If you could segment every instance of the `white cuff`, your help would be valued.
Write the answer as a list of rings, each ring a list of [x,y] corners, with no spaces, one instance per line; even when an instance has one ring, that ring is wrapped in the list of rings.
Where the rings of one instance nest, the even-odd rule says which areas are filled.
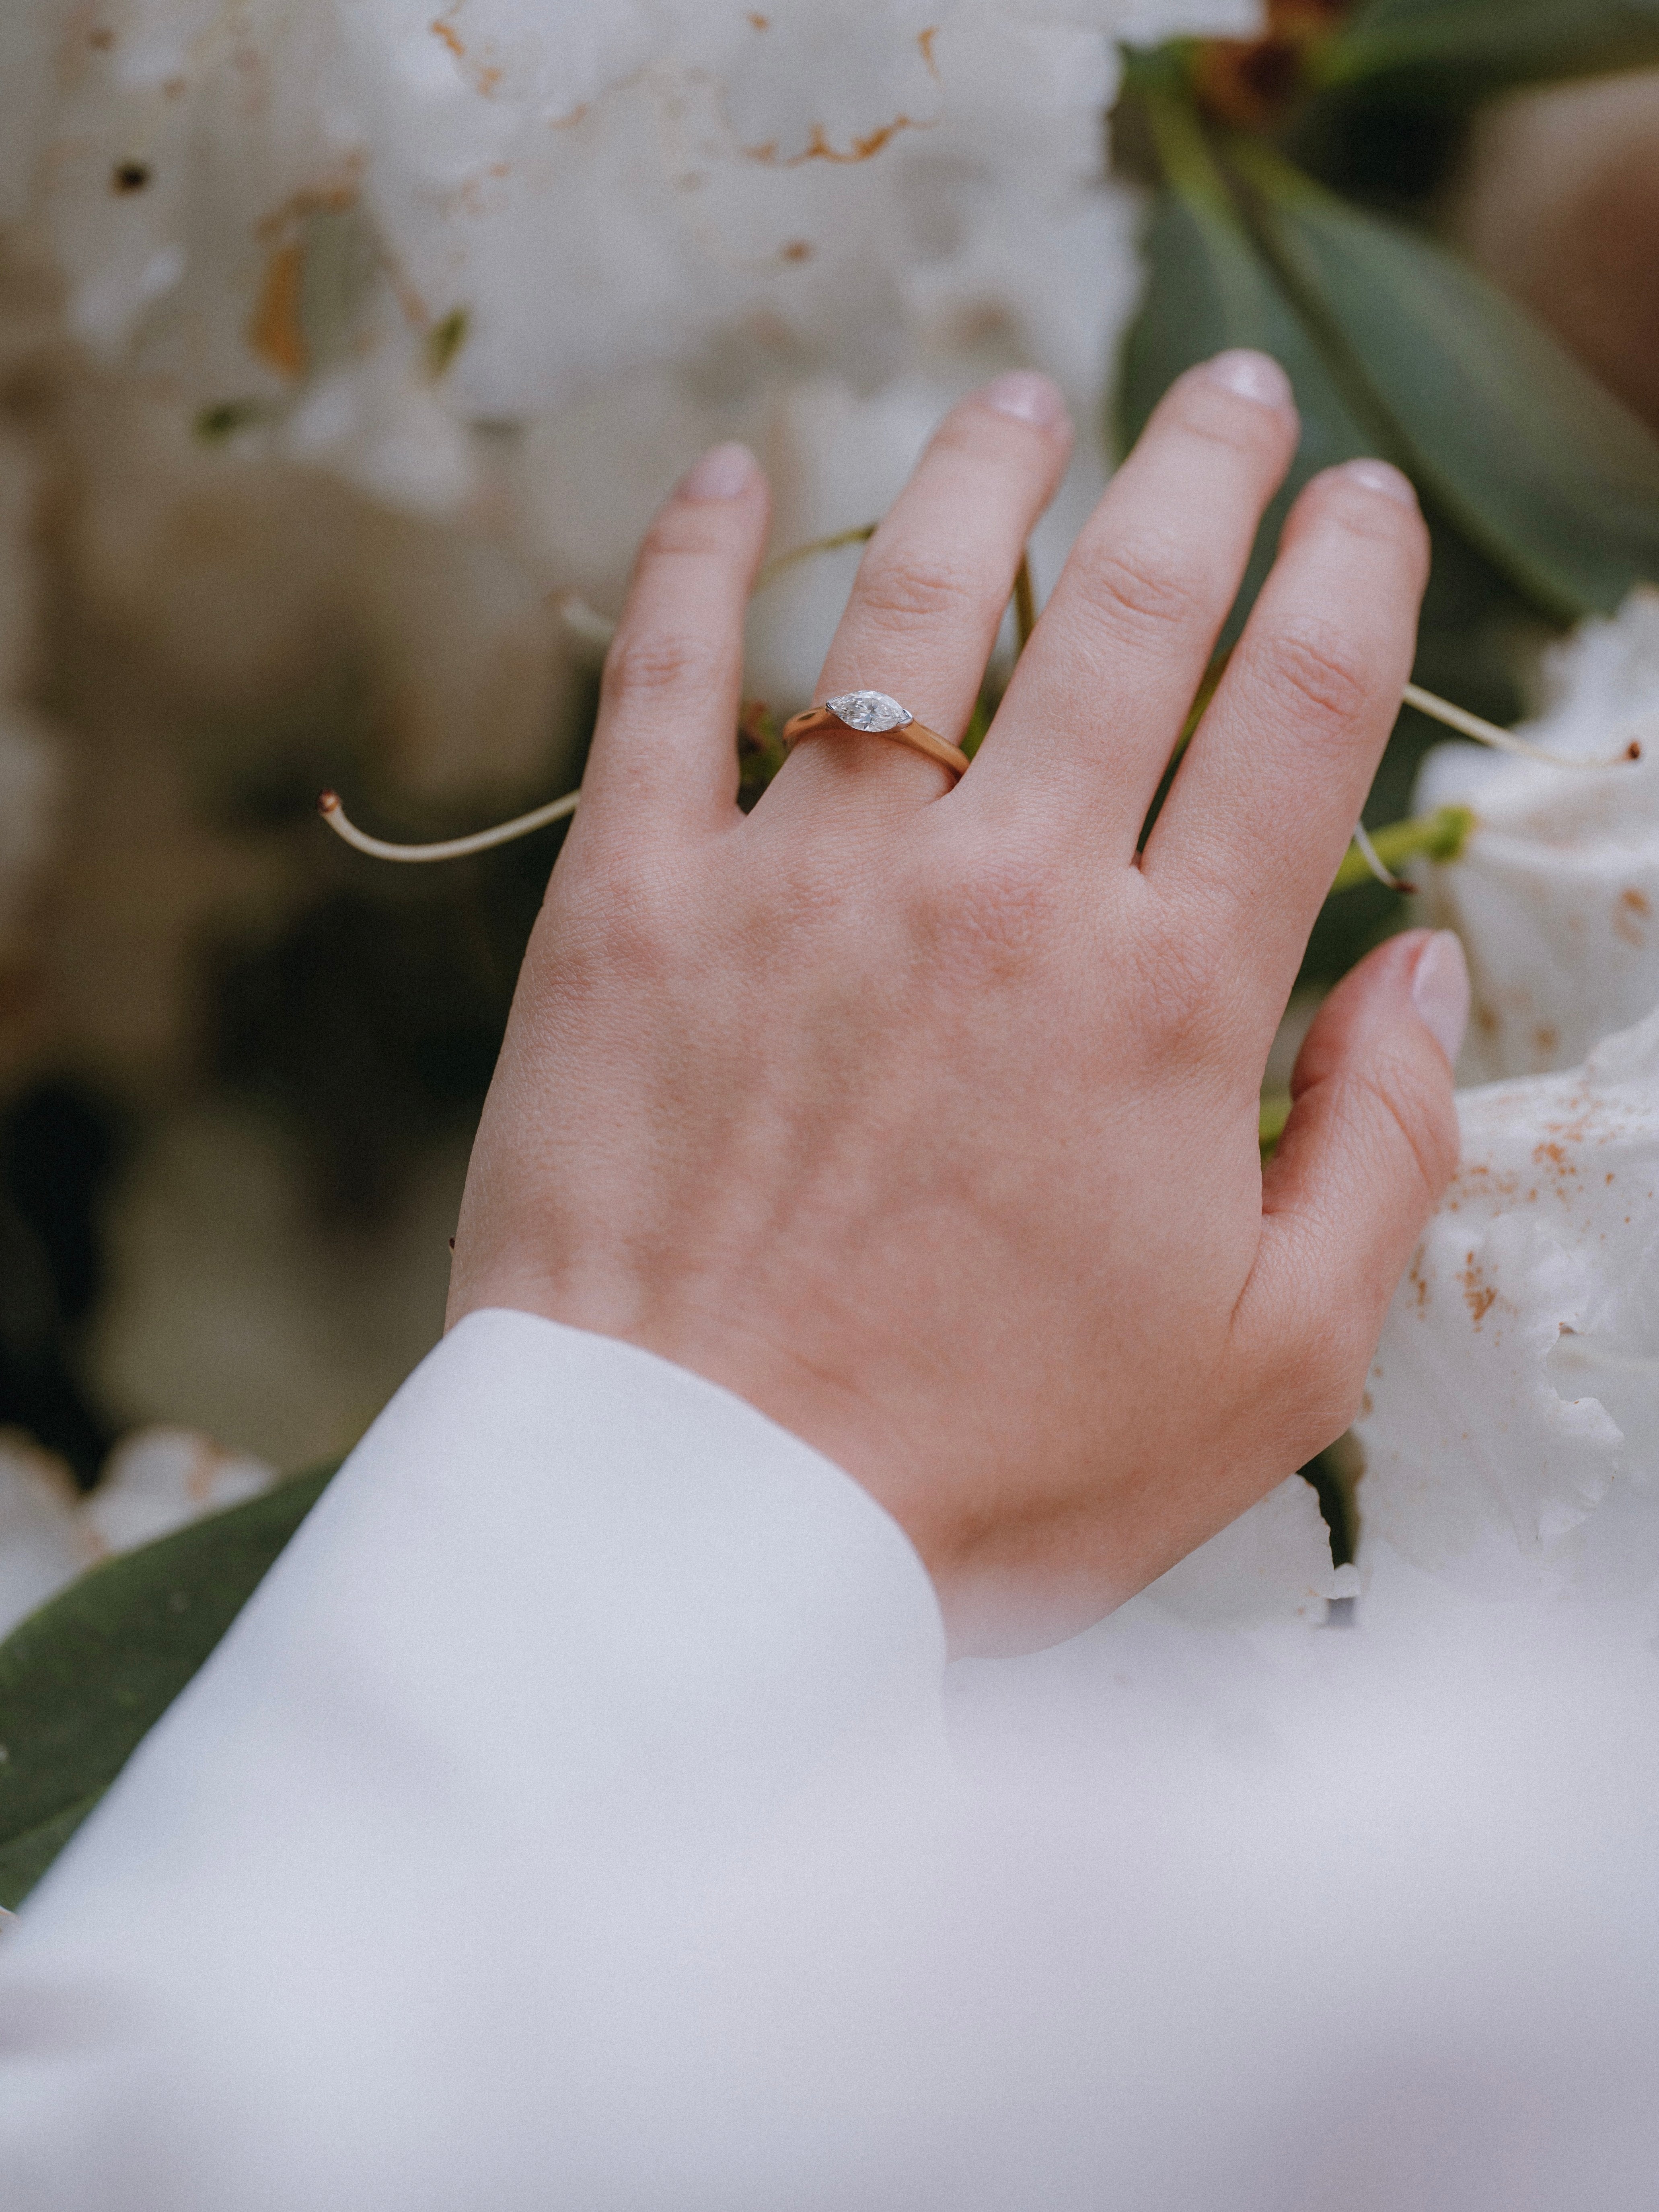
[[[327,2082],[360,2051],[404,2050],[398,2109],[452,2032],[418,2025],[433,2005],[478,2003],[482,1962],[512,1955],[512,1917],[545,1909],[586,1960],[574,1979],[614,1971],[595,1925],[641,1884],[688,1881],[687,1867],[762,1829],[849,1759],[913,1758],[937,1742],[943,1634],[930,1580],[898,1525],[841,1470],[729,1393],[641,1350],[513,1311],[471,1316],[426,1360],[365,1437],[206,1667],[143,1745],[110,1796],[30,1900],[0,1960],[9,2049],[0,2062],[0,2161],[16,2209],[251,2203],[249,2176],[280,2140],[307,2139],[304,2185],[330,2188],[358,2170],[347,2145],[330,2166]],[[526,2010],[507,2039],[538,2038],[577,1998],[558,1989],[502,1999]],[[375,2131],[360,2080],[343,2103]]]

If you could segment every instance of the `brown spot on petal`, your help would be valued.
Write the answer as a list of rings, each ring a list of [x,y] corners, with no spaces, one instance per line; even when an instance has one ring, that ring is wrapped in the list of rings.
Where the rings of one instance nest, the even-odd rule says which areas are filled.
[[[1497,1300],[1498,1293],[1495,1288],[1485,1282],[1474,1253],[1472,1249],[1467,1255],[1467,1263],[1462,1275],[1465,1301],[1468,1307],[1474,1327],[1478,1330],[1484,1317]]]
[[[440,17],[434,20],[429,27],[431,32],[445,44],[459,61],[465,58],[465,48],[459,35],[449,23]]]
[[[931,74],[938,74],[933,48],[939,32],[939,26],[930,26],[917,33],[916,42],[925,64]]]
[[[251,349],[280,373],[297,378],[305,374],[308,366],[308,353],[301,318],[304,250],[298,241],[278,246],[269,256],[246,335]]]
[[[770,27],[770,18],[761,13],[750,12],[747,19],[753,28],[759,32],[764,32]]]
[[[907,129],[932,127],[902,113],[892,121],[861,137],[854,137],[847,150],[839,149],[830,143],[823,125],[813,124],[806,147],[801,153],[786,157],[780,155],[775,140],[743,149],[747,158],[772,166],[793,167],[817,159],[840,165],[853,164],[866,161],[883,149],[896,135]]]
[[[1638,889],[1630,887],[1622,891],[1613,911],[1613,924],[1614,933],[1625,942],[1638,948],[1645,944],[1645,932],[1643,924],[1651,915],[1650,902]]]
[[[815,250],[811,242],[804,240],[795,240],[788,242],[780,248],[779,258],[787,263],[799,264],[811,258]]]

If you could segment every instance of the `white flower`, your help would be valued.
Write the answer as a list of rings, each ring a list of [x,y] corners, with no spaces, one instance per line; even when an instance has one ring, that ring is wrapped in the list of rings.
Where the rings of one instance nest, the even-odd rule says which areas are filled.
[[[354,564],[337,502],[324,505],[300,562],[290,527],[272,532],[264,573],[254,553],[267,508],[294,509],[260,460],[329,471],[380,506],[457,520],[507,557],[498,571],[509,600],[574,589],[612,613],[643,521],[678,471],[712,440],[739,434],[793,464],[774,542],[813,534],[807,513],[848,507],[845,459],[856,442],[860,522],[890,501],[927,427],[977,378],[1022,362],[1047,368],[1067,387],[1085,437],[1078,488],[1042,557],[1048,577],[1101,472],[1097,428],[1115,343],[1138,294],[1137,192],[1105,178],[1103,114],[1116,84],[1115,37],[1254,27],[1255,0],[782,0],[767,7],[672,0],[112,0],[96,12],[20,0],[0,53],[17,123],[0,177],[0,216],[20,211],[66,279],[69,325],[107,374],[76,420],[87,495],[78,526],[94,575],[184,672],[235,670],[250,696],[269,688],[273,637],[294,669],[319,650],[308,603],[325,600],[338,628],[362,619],[333,582]],[[428,787],[525,772],[523,750],[453,701],[405,735],[422,686],[394,679],[382,726]],[[805,694],[826,633],[830,586],[817,585],[808,624],[788,592],[757,615],[757,688],[785,708]],[[506,680],[495,610],[463,588],[444,628],[489,684]],[[232,539],[229,576],[173,589],[156,546]],[[517,719],[552,732],[565,669],[541,651],[542,710]],[[109,504],[123,516],[118,562],[100,559]]]
[[[203,1436],[175,1429],[152,1429],[131,1433],[111,1453],[94,1490],[81,1498],[62,1463],[15,1433],[0,1438],[0,1638],[88,1569],[106,1558],[138,1547],[202,1517],[260,1495],[276,1479],[274,1469],[246,1455],[227,1452]]]
[[[1328,1600],[1352,1596],[1360,1586],[1353,1566],[1333,1567],[1328,1532],[1314,1492],[1299,1475],[1292,1475],[1149,1587],[1133,1603],[1138,1611],[1158,1610],[1201,1628],[1252,1628],[1293,1623],[1321,1626],[1326,1622]]]
[[[89,1562],[76,1520],[76,1494],[67,1468],[15,1430],[0,1436],[0,1638],[76,1577]]]
[[[1365,1619],[1412,1604],[1413,1569],[1437,1577],[1442,1590],[1508,1601],[1594,1600],[1608,1619],[1632,1607],[1647,1635],[1659,1624],[1659,1014],[1598,1047],[1581,1069],[1460,1093],[1462,1161],[1392,1304],[1356,1430],[1366,1464],[1359,1491]]]
[[[1615,619],[1587,621],[1546,659],[1547,711],[1517,733],[1569,758],[1603,759],[1634,734],[1645,744],[1641,762],[1602,769],[1565,769],[1459,744],[1438,747],[1425,758],[1413,805],[1419,814],[1453,802],[1472,807],[1479,822],[1458,861],[1427,871],[1424,919],[1455,927],[1465,941],[1474,984],[1474,1012],[1459,1076],[1472,1083],[1576,1066],[1599,1040],[1641,1019],[1659,1000],[1659,592],[1635,591]]]

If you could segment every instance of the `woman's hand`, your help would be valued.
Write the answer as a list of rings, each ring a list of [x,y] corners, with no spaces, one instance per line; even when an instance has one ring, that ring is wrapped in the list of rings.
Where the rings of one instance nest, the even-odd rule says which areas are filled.
[[[1328,1000],[1300,1056],[1291,1120],[1265,1178],[1258,1164],[1257,1098],[1266,1057],[1313,922],[1357,820],[1408,673],[1428,541],[1407,483],[1380,462],[1328,472],[1297,500],[1272,574],[1142,853],[1136,842],[1298,431],[1284,374],[1262,356],[1231,354],[1176,384],[1079,540],[977,758],[963,780],[889,738],[850,733],[805,739],[748,817],[735,805],[744,607],[768,527],[766,484],[742,447],[716,448],[677,489],[647,538],[609,665],[583,800],[530,945],[462,1206],[449,1316],[507,1305],[635,1342],[730,1388],[842,1466],[900,1520],[932,1572],[957,1649],[1030,1644],[1071,1633],[1146,1584],[1340,1433],[1355,1411],[1389,1296],[1455,1159],[1450,1069],[1468,993],[1456,941],[1418,932],[1382,945]],[[817,694],[878,687],[951,738],[965,727],[1025,540],[1065,470],[1070,435],[1054,387],[1024,374],[1001,380],[952,411],[868,547]]]

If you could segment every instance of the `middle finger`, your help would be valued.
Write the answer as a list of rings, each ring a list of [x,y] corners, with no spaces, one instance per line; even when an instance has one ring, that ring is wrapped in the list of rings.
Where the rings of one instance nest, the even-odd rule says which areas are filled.
[[[1298,425],[1288,377],[1268,356],[1236,349],[1187,373],[1168,392],[1078,539],[977,758],[970,787],[975,801],[1060,809],[1127,862],[1244,572],[1261,514],[1291,465]]]

